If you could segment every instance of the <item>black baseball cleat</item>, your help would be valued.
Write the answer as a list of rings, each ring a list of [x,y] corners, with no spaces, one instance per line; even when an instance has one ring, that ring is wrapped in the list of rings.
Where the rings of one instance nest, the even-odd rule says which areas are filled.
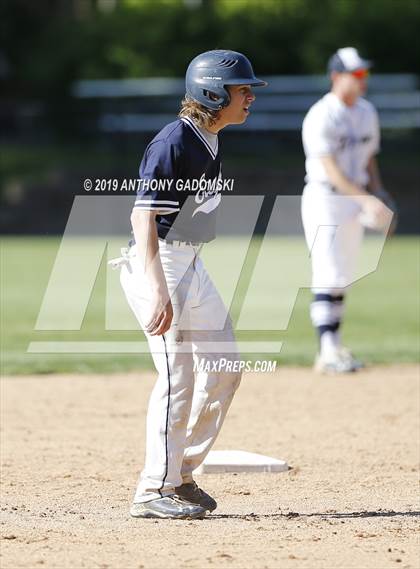
[[[201,519],[205,517],[206,513],[206,509],[194,503],[188,501],[175,495],[171,495],[146,502],[137,503],[133,503],[130,509],[130,516],[137,518],[149,518],[172,519]]]
[[[185,483],[180,486],[175,488],[176,495],[186,500],[191,503],[199,505],[205,509],[211,512],[217,508],[217,503],[210,495],[204,492],[194,481],[190,483]]]

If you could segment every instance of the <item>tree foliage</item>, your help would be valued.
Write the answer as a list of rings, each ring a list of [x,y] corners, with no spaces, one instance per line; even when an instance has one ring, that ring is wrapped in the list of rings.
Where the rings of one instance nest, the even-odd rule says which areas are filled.
[[[374,60],[377,72],[420,72],[419,52],[420,0],[152,0],[3,0],[0,15],[2,81],[7,91],[17,95],[35,95],[54,96],[67,91],[70,83],[77,78],[110,78],[156,76],[183,76],[187,64],[196,53],[218,47],[235,49],[248,54],[259,74],[323,73],[328,56],[339,47],[354,45],[367,57]]]

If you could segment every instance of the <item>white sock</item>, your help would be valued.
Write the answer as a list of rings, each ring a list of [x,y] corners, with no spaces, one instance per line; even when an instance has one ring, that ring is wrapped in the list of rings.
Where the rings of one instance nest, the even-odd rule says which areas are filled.
[[[326,331],[321,335],[320,342],[320,352],[322,357],[329,356],[335,353],[340,344],[340,337],[338,332]]]

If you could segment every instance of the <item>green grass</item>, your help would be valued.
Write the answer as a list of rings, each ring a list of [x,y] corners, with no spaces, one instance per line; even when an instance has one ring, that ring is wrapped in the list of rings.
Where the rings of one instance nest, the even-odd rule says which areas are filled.
[[[70,372],[105,372],[152,368],[151,356],[131,354],[33,354],[27,352],[29,342],[50,341],[136,341],[144,339],[139,331],[129,329],[105,330],[106,258],[102,260],[85,315],[79,330],[34,330],[60,244],[60,238],[32,238],[3,238],[1,250],[1,357],[3,374]],[[362,358],[372,363],[417,362],[419,355],[419,240],[413,237],[395,237],[387,242],[376,271],[354,284],[348,297],[346,317],[343,329],[344,341]],[[237,335],[239,340],[283,341],[283,348],[277,359],[283,364],[308,365],[312,363],[316,348],[316,338],[309,321],[308,308],[311,296],[308,288],[300,288],[295,304],[293,295],[287,295],[308,278],[308,265],[301,266],[303,251],[302,241],[295,238],[273,238],[265,241],[254,274],[259,282],[250,282],[246,303],[242,306],[243,297],[247,290],[247,278],[252,274],[253,256],[261,245],[258,240],[254,243],[246,262],[232,307],[234,319],[238,324]],[[227,295],[236,281],[235,272],[243,265],[239,253],[247,249],[239,240],[218,238],[205,255],[206,264],[223,295]],[[70,264],[64,290],[57,290],[58,310],[73,315],[76,296],[81,288],[82,270],[73,269]],[[113,328],[128,328],[136,326],[117,284],[117,272],[110,277],[117,298]],[[110,244],[113,254],[126,243],[123,238]],[[278,330],[280,323],[286,321],[292,306],[291,318],[287,330]],[[83,239],[79,253],[85,256],[89,242]]]

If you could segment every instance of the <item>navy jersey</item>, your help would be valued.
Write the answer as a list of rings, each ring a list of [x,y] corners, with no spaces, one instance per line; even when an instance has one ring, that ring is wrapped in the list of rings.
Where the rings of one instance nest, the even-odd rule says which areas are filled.
[[[147,147],[140,166],[140,175],[139,186],[134,207],[146,210],[153,210],[157,212],[156,220],[159,237],[178,240],[207,242],[215,238],[215,217],[217,208],[221,200],[221,164],[217,137],[213,136],[215,144],[211,145],[208,139],[190,118],[181,118],[167,125],[157,134]]]

